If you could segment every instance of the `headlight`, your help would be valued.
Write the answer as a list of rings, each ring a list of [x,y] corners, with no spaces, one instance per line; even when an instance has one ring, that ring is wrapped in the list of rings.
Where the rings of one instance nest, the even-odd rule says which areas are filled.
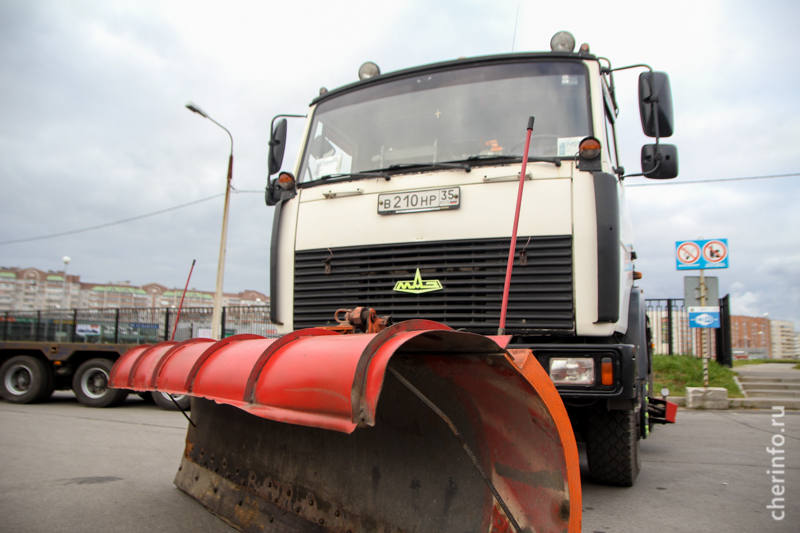
[[[551,358],[549,373],[552,380],[555,384],[574,385],[592,385],[595,379],[594,362],[594,358]]]

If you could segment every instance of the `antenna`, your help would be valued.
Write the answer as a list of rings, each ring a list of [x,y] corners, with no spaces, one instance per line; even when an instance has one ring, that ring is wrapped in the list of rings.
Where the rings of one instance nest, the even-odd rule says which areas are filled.
[[[512,44],[511,51],[513,54],[514,50],[515,41],[517,25],[519,12],[519,4],[518,4],[516,13],[514,29],[512,40]]]

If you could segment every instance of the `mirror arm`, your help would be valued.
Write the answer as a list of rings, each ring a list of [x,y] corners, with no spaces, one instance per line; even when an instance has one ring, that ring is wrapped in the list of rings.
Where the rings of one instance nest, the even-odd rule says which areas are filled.
[[[607,69],[608,73],[612,72],[630,69],[637,68],[644,68],[650,71],[651,72],[653,72],[653,68],[646,64],[636,64],[634,65],[630,65],[628,66],[615,68],[611,68]]]
[[[306,118],[308,115],[292,114],[280,114],[273,117],[271,122],[270,129],[270,137],[269,146],[273,146],[276,144],[273,139],[274,129],[275,125],[275,121],[280,118]]]
[[[642,176],[646,177],[655,172],[660,168],[661,164],[661,153],[657,151],[654,155],[654,159],[656,159],[656,164],[653,169],[649,171],[635,174],[628,174],[620,177],[619,179],[622,180],[631,177],[635,177]]]

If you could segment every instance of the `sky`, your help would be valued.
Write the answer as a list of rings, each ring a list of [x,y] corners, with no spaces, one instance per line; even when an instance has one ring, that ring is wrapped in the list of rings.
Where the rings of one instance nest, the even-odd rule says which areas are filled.
[[[667,141],[679,147],[680,176],[668,182],[629,177],[626,182],[643,289],[647,298],[682,298],[684,272],[676,271],[675,241],[728,238],[731,268],[707,273],[719,277],[720,293],[731,295],[734,313],[793,321],[800,328],[800,176],[733,181],[729,179],[800,173],[800,119],[796,99],[800,90],[800,3],[789,1],[570,2],[512,1],[474,2],[466,1],[328,2],[96,0],[92,1],[0,0],[0,266],[62,271],[64,254],[72,258],[67,270],[88,282],[158,283],[182,288],[193,259],[197,260],[190,287],[214,290],[230,140],[222,128],[183,107],[192,100],[231,132],[234,140],[234,169],[224,288],[227,293],[250,289],[268,293],[269,240],[273,209],[264,205],[270,120],[279,113],[304,114],[322,85],[330,89],[356,81],[358,67],[369,59],[386,72],[464,56],[548,50],[552,34],[566,29],[616,66],[645,63],[670,75],[675,113],[675,134]],[[616,73],[620,113],[618,128],[622,161],[630,173],[638,168],[641,145],[652,141],[642,134],[636,104],[637,70]],[[49,239],[30,239],[119,221],[216,196],[209,200],[134,221]],[[292,164],[301,123],[291,122],[286,161]]]

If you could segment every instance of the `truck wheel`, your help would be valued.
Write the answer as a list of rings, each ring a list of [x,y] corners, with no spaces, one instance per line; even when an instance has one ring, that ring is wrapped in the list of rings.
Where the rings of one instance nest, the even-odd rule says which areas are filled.
[[[178,411],[179,407],[172,401],[167,393],[156,391],[152,392],[152,398],[158,406],[165,410]],[[173,397],[182,410],[186,411],[190,409],[190,396],[174,394]]]
[[[127,396],[130,391],[119,389],[112,389],[108,387],[109,374],[113,363],[106,359],[98,359],[88,360],[79,367],[73,378],[72,388],[79,402],[83,405],[93,407],[106,407],[120,405]]]
[[[641,468],[641,462],[639,454],[639,443],[636,424],[638,415],[634,409],[609,411],[602,405],[592,412],[587,422],[586,448],[588,464],[591,476],[594,481],[601,484],[624,486],[633,486]]]
[[[49,368],[40,360],[31,356],[16,356],[7,360],[0,368],[0,376],[2,376],[2,384],[0,388],[0,394],[6,401],[25,404],[43,401],[50,397],[54,389],[54,378]]]

